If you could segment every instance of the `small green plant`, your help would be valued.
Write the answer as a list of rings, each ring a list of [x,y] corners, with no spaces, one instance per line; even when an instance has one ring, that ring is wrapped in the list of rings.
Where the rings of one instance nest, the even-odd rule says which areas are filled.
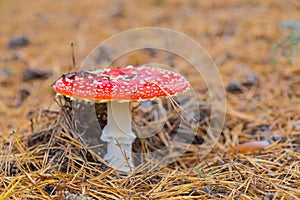
[[[205,174],[202,170],[198,168],[194,168],[193,170],[198,173],[203,180],[207,185],[207,186],[206,188],[209,193],[211,192],[211,186],[209,180],[207,180],[207,178]],[[211,177],[215,169],[215,167],[213,167],[210,171],[209,173]]]
[[[287,61],[290,65],[294,65],[294,57],[297,52],[297,51],[300,46],[300,23],[298,22],[291,21],[281,22],[281,30],[290,30],[287,36],[286,36],[278,42],[272,45],[272,60],[274,64],[278,64],[278,56],[280,56]]]

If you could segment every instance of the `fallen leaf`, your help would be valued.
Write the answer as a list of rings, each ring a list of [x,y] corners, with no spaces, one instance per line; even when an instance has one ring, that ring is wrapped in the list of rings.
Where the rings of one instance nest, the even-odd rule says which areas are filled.
[[[227,150],[227,154],[231,155],[234,154],[240,153],[243,154],[260,150],[262,150],[267,146],[270,144],[267,140],[262,140],[264,141],[259,141],[249,142],[235,146],[232,147]]]

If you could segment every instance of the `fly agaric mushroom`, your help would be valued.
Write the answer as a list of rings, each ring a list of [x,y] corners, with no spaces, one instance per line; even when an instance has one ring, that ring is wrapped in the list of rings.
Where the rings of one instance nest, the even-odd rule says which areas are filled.
[[[118,168],[118,171],[128,173],[134,167],[131,154],[131,150],[132,144],[136,137],[132,130],[130,111],[130,101],[141,101],[152,100],[156,98],[170,97],[183,92],[189,89],[189,83],[184,77],[172,71],[147,66],[143,66],[135,68],[131,66],[123,68],[98,70],[89,72],[80,72],[64,75],[55,82],[53,86],[58,95],[66,96],[72,99],[77,99],[86,101],[107,102],[107,123],[102,132],[101,140],[107,142],[107,154],[103,157],[111,167]]]

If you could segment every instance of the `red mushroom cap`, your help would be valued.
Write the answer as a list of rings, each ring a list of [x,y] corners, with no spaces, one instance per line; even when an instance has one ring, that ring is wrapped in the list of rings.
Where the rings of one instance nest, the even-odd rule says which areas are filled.
[[[168,96],[173,96],[179,93],[182,93],[189,89],[189,83],[184,77],[172,71],[163,69],[145,66],[134,68],[131,66],[123,68],[99,70],[91,72],[77,72],[64,75],[55,82],[53,86],[54,90],[60,95],[63,95],[72,98],[104,102],[111,101],[137,101],[150,100],[156,98],[160,98]]]

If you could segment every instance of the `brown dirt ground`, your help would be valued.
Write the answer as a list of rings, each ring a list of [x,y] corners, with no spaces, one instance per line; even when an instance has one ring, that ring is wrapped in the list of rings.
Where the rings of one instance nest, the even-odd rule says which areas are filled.
[[[219,68],[226,87],[233,82],[243,82],[250,75],[258,78],[259,82],[249,86],[245,86],[237,93],[227,93],[227,115],[224,133],[215,149],[206,161],[195,159],[182,159],[186,166],[174,165],[155,175],[148,175],[159,182],[145,180],[144,184],[127,181],[121,178],[114,180],[104,175],[98,180],[103,186],[99,198],[124,199],[196,199],[200,198],[267,199],[300,199],[300,159],[299,148],[300,122],[300,113],[299,60],[292,66],[280,58],[276,67],[271,60],[271,46],[285,36],[280,27],[280,23],[286,21],[300,21],[300,3],[296,0],[266,0],[247,1],[243,0],[179,1],[160,0],[142,1],[98,1],[92,0],[82,1],[78,0],[68,1],[37,1],[27,0],[19,1],[1,0],[0,5],[0,118],[1,148],[9,139],[10,133],[14,132],[21,137],[24,133],[30,135],[31,122],[29,117],[45,109],[57,110],[51,85],[61,74],[72,71],[70,41],[75,42],[76,62],[81,62],[85,57],[98,43],[119,32],[134,28],[153,26],[170,28],[184,33],[203,45]],[[224,154],[229,147],[246,142],[267,139],[271,139],[271,144],[259,152],[251,152],[229,156]],[[28,186],[14,185],[13,179],[2,174],[2,179],[7,182],[0,187],[1,200],[7,194],[13,199],[20,199],[21,191],[28,195],[35,184]],[[26,69],[39,68],[51,70],[52,74],[48,79],[23,81],[21,76]],[[11,38],[19,35],[25,35],[31,42],[25,47],[8,50],[7,45]],[[119,64],[141,64],[150,62],[151,58],[133,54],[119,60]],[[78,189],[66,186],[70,192],[96,198],[91,188],[83,186]],[[30,198],[44,199],[59,198],[58,194],[52,196],[37,189]],[[194,171],[194,167],[202,169],[207,176],[206,180]],[[43,119],[39,116],[33,118],[34,126],[38,128]],[[21,98],[24,91],[31,93],[27,98]],[[209,173],[215,163],[219,163],[214,172]],[[143,180],[141,175],[131,177],[136,180]],[[162,63],[169,64],[162,53]],[[174,65],[181,66],[186,62],[178,61]],[[191,81],[197,84],[196,80]],[[248,133],[257,130],[252,134]]]

